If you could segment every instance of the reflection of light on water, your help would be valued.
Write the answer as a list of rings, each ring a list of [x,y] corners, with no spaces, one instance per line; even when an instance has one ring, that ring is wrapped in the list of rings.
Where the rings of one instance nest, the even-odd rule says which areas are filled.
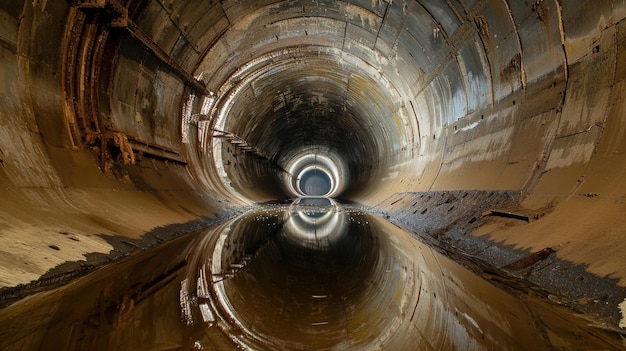
[[[328,199],[309,198],[298,201],[293,206],[277,206],[270,210],[260,210],[223,224],[214,231],[198,239],[187,255],[188,271],[180,286],[180,307],[184,323],[207,334],[196,337],[194,347],[201,350],[214,333],[220,333],[241,350],[292,349],[322,350],[339,349],[377,350],[384,349],[404,350],[443,349],[543,349],[546,341],[541,335],[556,318],[531,315],[528,301],[518,300],[417,241],[406,232],[381,219],[353,209],[345,209]],[[541,318],[539,331],[534,318]],[[581,335],[574,326],[572,335]],[[563,325],[559,324],[556,330],[563,332]]]
[[[330,199],[305,198],[275,213],[257,212],[224,225],[217,231],[199,240],[201,248],[194,248],[187,258],[196,276],[189,276],[181,285],[180,302],[184,320],[188,324],[203,323],[210,327],[218,327],[241,349],[255,349],[279,345],[284,348],[311,348],[320,343],[346,348],[355,343],[365,349],[375,348],[392,338],[404,319],[396,317],[396,312],[389,314],[389,307],[396,306],[391,310],[404,309],[415,295],[413,280],[407,282],[407,271],[396,271],[391,274],[384,269],[378,271],[388,277],[374,277],[378,265],[395,266],[387,243],[377,248],[373,243],[377,241],[371,235],[356,229],[364,226],[367,221],[353,220],[364,215],[360,212],[350,212],[350,218]],[[349,328],[349,323],[357,323],[362,313],[372,316],[382,314],[390,316],[381,320],[377,318]],[[263,302],[267,298],[296,304],[292,306]],[[283,326],[271,324],[272,315],[281,316]],[[264,322],[257,322],[257,316],[251,319],[250,314],[259,314]],[[285,328],[292,331],[281,336],[281,330]],[[257,255],[264,250],[271,250],[262,254],[262,259]],[[296,279],[294,288],[289,279]],[[377,281],[371,286],[366,281]],[[356,331],[368,328],[366,333]],[[277,249],[287,251],[275,253]]]
[[[330,247],[334,241],[338,240],[346,233],[345,219],[344,221],[345,214],[337,209],[335,202],[329,199],[324,198],[320,199],[303,199],[298,203],[312,207],[304,210],[301,206],[292,207],[287,220],[284,225],[284,229],[281,233],[288,238],[297,244],[309,247],[314,246],[319,248]]]

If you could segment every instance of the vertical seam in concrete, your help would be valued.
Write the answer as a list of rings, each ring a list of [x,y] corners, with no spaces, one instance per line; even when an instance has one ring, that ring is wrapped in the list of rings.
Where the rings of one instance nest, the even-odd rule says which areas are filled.
[[[439,164],[436,175],[434,176],[432,181],[429,187],[428,186],[428,191],[435,191],[434,186],[437,181],[443,167],[443,166],[445,159],[446,152],[447,138],[447,128],[442,128],[444,134],[443,137],[445,138],[443,142],[443,145],[441,154],[441,158],[439,162]]]
[[[416,112],[412,99],[409,99],[409,101],[415,120],[416,120],[417,132],[418,143],[421,145],[421,135],[419,123],[419,119]],[[415,138],[413,133],[412,133],[413,139]],[[415,140],[414,140],[412,142],[413,145],[415,142]]]
[[[526,83],[527,85],[526,79],[527,79],[525,70],[524,65],[524,56],[522,44],[518,29],[511,9],[507,0],[503,0],[505,5],[515,32],[516,37],[519,48],[520,60],[520,71],[522,88],[524,91],[524,95],[526,92]],[[512,1],[518,1],[514,0]]]
[[[558,122],[556,131],[561,123],[563,106],[565,105],[569,83],[569,78],[568,63],[567,52],[565,44],[566,41],[565,36],[564,23],[562,13],[562,7],[559,0],[555,0],[555,3],[557,12],[559,28],[563,53],[563,63],[565,83],[561,100],[560,105],[557,110],[558,116]],[[553,142],[555,139],[554,136],[549,144],[543,162],[547,162],[548,156],[552,147]]]
[[[383,14],[382,20],[377,32],[376,37],[373,44],[373,49],[375,48],[379,38],[380,33],[385,23],[385,21],[387,18],[388,13],[391,3],[387,1],[387,5]]]
[[[569,80],[568,64],[567,51],[565,45],[565,33],[562,12],[562,7],[559,0],[554,0],[555,2],[557,12],[559,28],[560,35],[563,52],[564,64],[563,63],[565,78],[565,85],[566,83],[565,89],[567,89],[568,80]],[[563,96],[563,102],[565,99],[565,93]]]
[[[463,36],[466,29],[464,24],[460,24],[454,32],[455,33],[448,34],[444,29],[441,24],[425,6],[422,6],[423,10],[428,14],[436,25],[437,25],[436,30],[443,35],[443,38],[447,45],[450,51],[447,56],[447,60],[442,61],[439,67],[435,70],[436,74],[430,76],[430,78],[425,80],[425,86],[433,81],[435,77],[441,73],[450,62],[455,62],[460,69],[465,99],[465,115],[467,116],[469,112],[469,103],[466,76],[466,72],[463,65],[458,61],[459,49],[455,44],[456,40],[453,39],[456,35]]]
[[[612,70],[611,85],[608,100],[604,109],[602,122],[591,125],[588,129],[582,132],[583,133],[590,132],[595,126],[601,129],[595,143],[593,152],[595,153],[605,133],[607,120],[611,109],[612,109],[612,102],[615,101],[613,96],[616,90],[615,88],[619,53],[619,35],[618,31],[619,27],[615,23],[612,49],[613,47],[615,54],[610,56],[613,60],[612,65]],[[584,183],[585,182],[578,182],[576,186],[571,191],[568,198],[573,196]],[[592,162],[593,158],[588,161],[583,169],[582,176],[589,170],[589,166]],[[607,32],[608,27],[601,31],[600,37]]]
[[[447,133],[448,129],[449,128],[443,127],[439,130],[442,130],[442,136],[444,139],[442,143],[441,157],[437,171],[431,182],[430,186],[428,188],[429,191],[433,191],[434,186],[437,181],[443,167],[444,161],[445,161],[448,132]],[[432,111],[430,111],[431,116],[432,115]]]
[[[553,146],[556,139],[556,134],[558,131],[558,127],[561,123],[563,107],[565,103],[569,81],[568,65],[567,52],[565,44],[565,34],[564,25],[560,0],[554,0],[557,13],[559,29],[563,54],[563,65],[565,80],[560,105],[556,109],[557,119],[555,131],[555,135],[551,137],[551,139],[546,146],[540,159],[538,159],[526,180],[522,183],[520,201],[529,195],[532,190],[540,181],[544,169],[547,164]]]
[[[492,67],[491,61],[489,55],[489,51],[487,50],[487,46],[480,34],[480,29],[478,26],[476,19],[476,14],[486,5],[486,0],[480,0],[468,13],[467,19],[473,23],[475,30],[475,35],[477,35],[480,41],[482,48],[482,52],[484,56],[486,62],[483,63],[485,71],[488,72],[489,86],[490,103],[491,107],[490,109],[492,114],[494,108],[495,102],[494,83]]]
[[[344,29],[342,43],[341,54],[342,58],[345,51],[345,47],[347,35],[348,22],[347,18],[345,18],[344,25]]]

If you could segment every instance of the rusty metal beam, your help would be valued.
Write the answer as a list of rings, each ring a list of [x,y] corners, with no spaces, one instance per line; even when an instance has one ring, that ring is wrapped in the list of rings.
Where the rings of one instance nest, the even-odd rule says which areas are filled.
[[[124,140],[124,144],[127,144],[131,148],[125,151],[131,155],[132,163],[133,165],[135,157],[133,152],[141,152],[142,154],[163,159],[184,165],[188,164],[187,163],[186,159],[177,151],[165,146],[155,144],[141,139],[137,137],[131,136],[119,131],[111,130],[107,130],[106,132],[101,134],[102,147],[101,148],[102,155],[101,156],[102,169],[104,169],[104,164],[106,160],[104,153],[106,153],[106,144],[108,140],[111,140],[117,137]],[[121,152],[124,147],[125,146],[119,145]]]
[[[81,9],[105,9],[109,12],[114,15],[113,19],[110,24],[110,27],[125,28],[132,38],[140,42],[156,58],[178,76],[189,86],[198,92],[204,95],[211,95],[204,84],[203,84],[181,66],[148,35],[136,24],[128,17],[128,9],[118,0],[79,0],[75,6]]]
[[[186,165],[187,161],[181,156],[177,153],[173,153],[163,150],[160,148],[138,142],[129,137],[129,142],[133,150],[138,151],[144,154],[181,164]]]
[[[225,131],[216,129],[213,129],[212,131],[219,134],[213,134],[213,138],[218,138],[223,139],[227,142],[233,146],[243,154],[256,156],[260,158],[265,160],[278,169],[286,174],[291,175],[286,169],[276,162],[272,160],[261,152],[255,147],[251,145],[244,139],[230,132]],[[233,156],[237,156],[240,154],[233,154]]]
[[[126,27],[128,23],[128,9],[121,3],[117,0],[78,0],[76,3],[76,7],[83,9],[106,9],[115,16],[111,22],[111,26],[116,27]]]
[[[75,5],[79,8],[103,8],[107,5],[107,0],[78,0]]]
[[[173,59],[138,26],[134,22],[129,19],[126,29],[132,37],[138,41],[146,48],[160,61],[180,77],[189,86],[198,92],[204,95],[210,95],[210,92],[206,88],[206,86],[199,81],[191,74],[183,68]]]

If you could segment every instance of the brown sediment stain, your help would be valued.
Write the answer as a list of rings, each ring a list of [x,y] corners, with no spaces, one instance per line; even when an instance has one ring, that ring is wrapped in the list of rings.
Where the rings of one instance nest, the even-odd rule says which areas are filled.
[[[514,54],[500,74],[500,78],[501,82],[506,83],[504,82],[509,82],[515,79],[521,79],[521,67],[522,63],[521,58],[521,53],[516,53],[518,54]]]
[[[484,39],[489,39],[490,37],[490,32],[488,22],[486,17],[482,15],[477,15],[474,20],[477,27],[481,35]]]
[[[544,4],[544,0],[538,0],[533,4],[532,9],[532,10],[536,15],[538,20],[542,22],[546,22],[548,19],[550,8],[548,5]]]

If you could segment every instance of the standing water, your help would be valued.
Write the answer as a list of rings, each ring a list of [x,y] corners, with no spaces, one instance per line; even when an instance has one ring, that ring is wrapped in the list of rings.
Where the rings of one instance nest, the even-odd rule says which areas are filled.
[[[129,257],[60,288],[24,299],[0,311],[0,349],[153,350],[183,349],[210,350],[471,350],[614,349],[624,346],[610,335],[590,327],[569,312],[527,292],[510,293],[498,288],[417,240],[414,236],[379,217],[320,198],[305,198],[288,205],[273,205],[254,210],[239,217],[197,233],[179,238],[154,249]]]

